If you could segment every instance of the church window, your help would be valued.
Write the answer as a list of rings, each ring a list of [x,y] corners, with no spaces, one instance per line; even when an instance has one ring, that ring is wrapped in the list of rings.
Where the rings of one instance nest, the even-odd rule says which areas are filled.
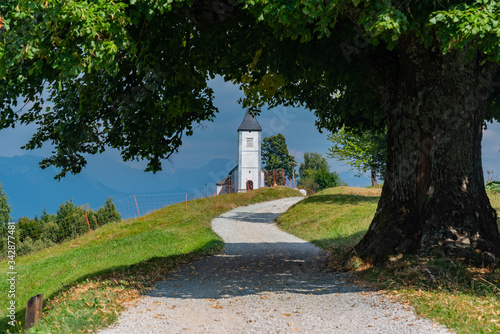
[[[253,138],[248,138],[246,139],[247,141],[247,147],[253,147]]]

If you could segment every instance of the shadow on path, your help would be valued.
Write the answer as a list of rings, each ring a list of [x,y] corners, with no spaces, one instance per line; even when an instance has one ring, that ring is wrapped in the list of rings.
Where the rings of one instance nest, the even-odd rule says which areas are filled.
[[[368,290],[345,282],[349,275],[344,273],[328,272],[324,269],[326,255],[311,254],[307,251],[294,251],[303,248],[303,243],[263,243],[259,244],[226,244],[225,253],[198,261],[172,273],[167,280],[158,284],[157,289],[151,292],[149,296],[176,298],[189,298],[212,299],[251,295],[266,292],[286,292],[313,295],[360,292]],[[237,251],[243,247],[247,248],[251,245],[252,250],[242,254]]]

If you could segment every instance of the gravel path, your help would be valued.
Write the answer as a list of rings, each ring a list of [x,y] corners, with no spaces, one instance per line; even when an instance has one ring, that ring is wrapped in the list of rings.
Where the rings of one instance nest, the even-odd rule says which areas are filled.
[[[309,243],[281,231],[273,223],[274,219],[302,198],[288,198],[235,209],[213,220],[213,229],[226,241],[226,248],[222,254],[201,260],[174,271],[149,294],[121,315],[119,322],[101,333],[313,333],[450,333],[443,327],[427,320],[416,317],[410,308],[395,302],[384,295],[348,282],[349,274],[328,272],[322,269],[327,257],[323,251]]]

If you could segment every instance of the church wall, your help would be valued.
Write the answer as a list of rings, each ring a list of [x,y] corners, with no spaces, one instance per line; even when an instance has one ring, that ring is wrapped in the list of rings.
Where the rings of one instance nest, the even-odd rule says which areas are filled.
[[[239,131],[238,134],[239,153],[238,162],[238,190],[246,190],[247,179],[253,181],[254,189],[260,188],[261,186],[260,174],[261,160],[260,154],[261,142],[261,131]]]
[[[238,191],[238,168],[236,168],[233,172],[231,176],[231,192],[233,193],[237,193]]]

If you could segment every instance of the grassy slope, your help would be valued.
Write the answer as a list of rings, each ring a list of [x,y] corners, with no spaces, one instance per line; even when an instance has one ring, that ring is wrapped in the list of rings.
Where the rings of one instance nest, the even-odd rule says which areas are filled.
[[[251,201],[247,194],[232,194],[230,204],[228,195],[224,195],[222,209],[219,196],[217,213],[213,197],[188,202],[189,217],[186,216],[186,203],[176,204],[146,216],[140,221],[136,219],[110,224],[77,239],[16,259],[16,269],[18,273],[16,288],[17,311],[16,320],[24,320],[25,304],[30,297],[40,293],[44,294],[44,301],[48,301],[44,310],[44,319],[31,332],[50,332],[54,333],[85,332],[101,327],[114,321],[121,310],[123,302],[133,300],[146,288],[151,286],[175,266],[221,250],[223,246],[222,240],[211,230],[210,223],[213,218],[235,207],[264,201],[293,196],[300,196],[299,192],[286,188],[279,188],[253,190]],[[6,310],[8,300],[2,296],[0,300],[0,332],[18,332],[18,328],[14,329],[7,325]],[[7,281],[3,279],[0,283],[0,291],[8,291]],[[7,264],[4,260],[0,265],[0,272],[7,272]]]
[[[337,187],[325,190],[302,201],[278,218],[278,223],[281,228],[321,247],[340,254],[357,243],[367,230],[376,209],[381,190],[377,189],[342,187]]]
[[[500,270],[472,268],[446,259],[409,257],[402,259],[385,268],[375,268],[359,267],[357,273],[359,277],[376,286],[396,295],[415,306],[417,313],[440,322],[460,333],[483,333],[500,332]],[[367,229],[376,209],[380,189],[372,189],[339,187],[323,191],[298,203],[278,219],[278,224],[287,231],[331,251],[333,266],[338,267],[342,253],[351,248],[359,241]],[[500,193],[489,192],[489,197],[494,208],[500,212]]]

